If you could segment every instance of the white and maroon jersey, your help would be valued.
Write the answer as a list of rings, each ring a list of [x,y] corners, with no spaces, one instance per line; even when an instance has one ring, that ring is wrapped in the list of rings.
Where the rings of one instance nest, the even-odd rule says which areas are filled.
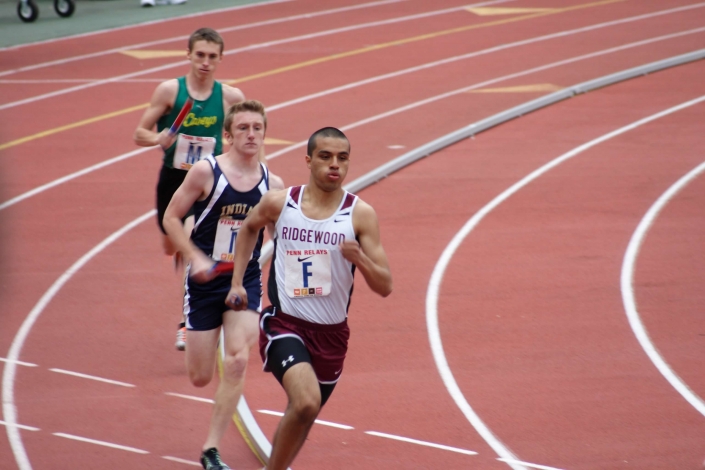
[[[345,321],[352,292],[355,266],[343,257],[338,245],[342,241],[356,239],[352,219],[352,213],[358,198],[353,194],[346,192],[339,207],[331,217],[323,220],[310,219],[303,214],[300,205],[306,186],[288,188],[286,200],[275,227],[274,256],[268,282],[268,293],[271,303],[280,311],[309,322],[323,324],[335,324]]]

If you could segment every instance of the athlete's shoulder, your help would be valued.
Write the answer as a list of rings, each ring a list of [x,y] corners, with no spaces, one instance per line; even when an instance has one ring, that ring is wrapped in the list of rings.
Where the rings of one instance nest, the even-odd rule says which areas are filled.
[[[228,106],[241,102],[245,100],[245,95],[240,89],[223,83],[222,86],[222,92],[224,101],[226,102]]]
[[[211,162],[206,159],[195,162],[188,171],[189,175],[193,174],[196,177],[201,177],[205,175],[213,175],[213,166]]]
[[[268,191],[262,196],[262,200],[265,204],[278,205],[283,205],[286,199],[288,192],[288,188],[272,188]]]
[[[156,101],[171,105],[175,100],[178,93],[179,87],[178,79],[171,79],[162,82],[156,87],[153,96],[153,101],[157,100]]]
[[[353,222],[356,228],[368,226],[369,223],[377,223],[377,216],[376,212],[372,206],[357,196],[357,200],[354,207],[353,212]]]
[[[275,190],[280,190],[285,189],[285,187],[283,179],[270,171],[269,175],[270,187],[270,191]]]

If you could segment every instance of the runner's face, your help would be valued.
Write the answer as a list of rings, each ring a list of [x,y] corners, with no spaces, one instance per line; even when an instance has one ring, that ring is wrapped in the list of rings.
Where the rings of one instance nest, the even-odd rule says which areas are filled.
[[[205,77],[214,73],[222,58],[220,51],[220,45],[215,43],[210,42],[203,40],[194,42],[192,50],[187,55],[187,56],[191,62],[193,73],[199,77]]]
[[[259,113],[246,111],[238,113],[234,116],[230,131],[225,133],[226,138],[232,147],[239,153],[245,155],[257,155],[264,142],[265,129],[263,117]]]
[[[306,160],[313,180],[318,186],[325,191],[333,191],[340,188],[348,170],[350,153],[350,148],[348,140],[332,137],[318,137],[316,140],[316,147],[312,156],[306,156]]]

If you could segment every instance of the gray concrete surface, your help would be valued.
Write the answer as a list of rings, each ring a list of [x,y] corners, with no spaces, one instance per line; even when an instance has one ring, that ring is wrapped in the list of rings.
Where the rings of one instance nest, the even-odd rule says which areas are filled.
[[[181,5],[169,5],[146,8],[140,7],[140,0],[75,0],[76,6],[75,14],[68,18],[61,18],[55,13],[52,0],[35,0],[40,10],[38,19],[32,23],[23,23],[17,15],[17,6],[20,0],[0,0],[0,48],[64,37],[88,32],[140,23],[240,5],[262,3],[268,0],[191,0]]]

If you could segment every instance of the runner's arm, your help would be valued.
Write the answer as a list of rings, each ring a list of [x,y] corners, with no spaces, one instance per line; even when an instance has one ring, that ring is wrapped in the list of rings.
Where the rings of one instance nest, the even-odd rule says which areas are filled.
[[[149,106],[145,111],[134,133],[133,138],[136,144],[140,146],[147,146],[162,145],[162,147],[167,148],[173,143],[175,136],[167,140],[168,128],[160,133],[153,130],[160,117],[168,113],[172,108],[175,101],[178,88],[178,83],[176,79],[163,82],[156,88],[151,99]]]
[[[257,241],[259,231],[267,225],[276,223],[282,209],[287,194],[285,190],[274,189],[267,192],[260,201],[248,214],[242,225],[239,229],[235,244],[234,264],[231,289],[226,299],[226,303],[237,310],[241,310],[247,308],[247,294],[242,284],[245,271]],[[238,296],[242,301],[237,305],[231,301]]]
[[[270,190],[277,190],[286,189],[282,178],[270,172],[269,175],[269,184]],[[273,222],[269,222],[266,227],[269,235],[271,239],[274,239],[275,231],[275,227]]]
[[[381,244],[378,220],[374,209],[362,200],[358,200],[353,213],[353,224],[355,228],[358,241],[352,240],[347,240],[340,244],[343,256],[349,261],[353,263],[362,274],[370,288],[378,294],[384,297],[388,296],[392,291],[393,286],[391,274],[386,254]]]
[[[164,228],[169,238],[177,250],[182,253],[186,261],[192,263],[190,275],[197,279],[211,268],[215,262],[198,249],[185,232],[182,220],[196,201],[205,197],[209,192],[205,189],[213,186],[213,173],[209,163],[205,160],[196,163],[188,172],[184,181],[174,194],[165,212],[163,223]]]

